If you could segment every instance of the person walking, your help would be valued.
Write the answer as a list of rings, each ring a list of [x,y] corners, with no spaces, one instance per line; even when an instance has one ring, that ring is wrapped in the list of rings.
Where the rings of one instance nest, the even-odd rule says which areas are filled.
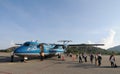
[[[79,53],[78,60],[79,58],[79,63],[82,63],[82,57]]]
[[[84,55],[83,54],[85,62],[87,62],[87,54],[85,52]]]
[[[95,55],[95,64],[97,67],[98,56],[97,52]]]
[[[115,62],[115,57],[112,53],[112,56],[111,54],[109,60],[111,64],[111,67],[117,67],[117,66]]]
[[[98,66],[101,66],[102,57],[100,53],[98,55]]]
[[[93,62],[94,56],[91,52],[90,57],[91,64],[93,64]]]

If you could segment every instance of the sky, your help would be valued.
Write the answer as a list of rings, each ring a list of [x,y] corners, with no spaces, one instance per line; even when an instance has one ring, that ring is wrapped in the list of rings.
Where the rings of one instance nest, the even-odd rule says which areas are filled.
[[[120,0],[0,0],[0,45],[0,49],[4,49],[9,47],[14,43],[22,43],[26,41],[37,40],[41,42],[52,43],[57,43],[58,40],[72,40],[71,44],[76,43],[80,43],[78,44],[85,43],[104,43],[105,45],[106,46],[101,47],[106,49],[115,46],[120,45],[120,28],[119,30],[120,22]]]

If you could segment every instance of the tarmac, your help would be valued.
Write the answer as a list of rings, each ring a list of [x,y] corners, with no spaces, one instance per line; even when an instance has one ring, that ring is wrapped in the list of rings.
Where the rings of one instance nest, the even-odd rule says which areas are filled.
[[[0,51],[0,74],[120,74],[120,56],[115,56],[116,58],[116,64],[119,66],[116,68],[111,68],[109,60],[109,55],[102,55],[102,64],[99,68],[99,66],[95,66],[94,62],[92,65],[90,62],[88,57],[88,62],[78,63],[78,59],[73,60],[71,57],[69,57],[65,56],[65,61],[58,60],[58,58],[56,57],[48,58],[43,61],[40,61],[40,59],[33,59],[29,60],[26,62],[20,62],[17,56],[15,62],[10,62],[10,53],[1,53]]]

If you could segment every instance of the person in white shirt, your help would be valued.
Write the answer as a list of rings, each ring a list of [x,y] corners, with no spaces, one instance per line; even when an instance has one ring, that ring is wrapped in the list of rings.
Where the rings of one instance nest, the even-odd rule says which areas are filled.
[[[111,64],[111,67],[115,67],[116,63],[115,65],[115,57],[112,53],[112,56],[111,54],[109,60]]]

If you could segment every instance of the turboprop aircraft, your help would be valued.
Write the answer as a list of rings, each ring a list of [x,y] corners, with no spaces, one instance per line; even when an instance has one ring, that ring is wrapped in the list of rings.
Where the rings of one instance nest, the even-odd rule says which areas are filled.
[[[21,44],[15,44],[17,45],[21,45],[19,47],[14,50],[12,56],[11,57],[11,61],[12,63],[14,59],[14,55],[21,57],[21,61],[23,61],[29,58],[29,57],[36,56],[41,56],[40,53],[43,52],[45,56],[54,55],[56,55],[61,54],[65,52],[67,47],[70,46],[102,46],[105,44],[67,44],[67,43],[72,41],[69,40],[62,40],[58,42],[63,42],[63,44],[59,44],[49,43],[41,43],[37,41],[26,41],[25,43]]]

